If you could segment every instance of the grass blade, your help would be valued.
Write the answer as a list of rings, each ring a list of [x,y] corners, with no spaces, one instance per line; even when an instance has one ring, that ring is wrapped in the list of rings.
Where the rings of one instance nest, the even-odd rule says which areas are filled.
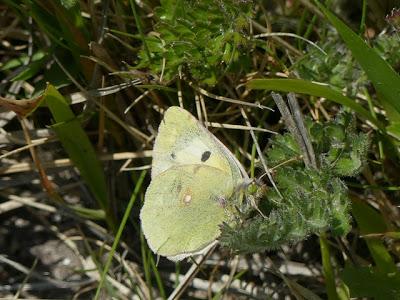
[[[56,123],[52,126],[65,150],[68,154],[71,160],[78,169],[82,177],[86,182],[101,208],[108,212],[108,203],[106,183],[105,177],[102,166],[90,141],[65,99],[52,85],[48,85],[43,97],[45,102],[49,108]],[[109,222],[111,226],[111,215],[107,215]]]
[[[138,195],[141,190],[144,179],[147,172],[146,170],[143,170],[140,175],[136,183],[134,191],[127,206],[123,217],[117,232],[111,249],[108,255],[108,258],[104,268],[102,274],[99,285],[98,285],[94,299],[98,299],[100,295],[100,292],[104,284],[106,276],[112,261],[115,252],[118,245],[127,221],[129,217],[134,203]]]
[[[325,277],[327,294],[328,295],[328,299],[338,299],[339,297],[336,290],[335,278],[331,261],[329,245],[325,235],[324,233],[320,235],[320,244],[321,252],[323,267],[323,273]]]
[[[298,79],[255,79],[247,83],[248,87],[252,89],[258,89],[271,90],[285,92],[290,92],[301,93],[319,97],[323,97],[350,108],[356,112],[361,117],[369,121],[379,128],[383,130],[383,125],[378,121],[365,109],[359,104],[335,90],[327,85],[309,81]]]

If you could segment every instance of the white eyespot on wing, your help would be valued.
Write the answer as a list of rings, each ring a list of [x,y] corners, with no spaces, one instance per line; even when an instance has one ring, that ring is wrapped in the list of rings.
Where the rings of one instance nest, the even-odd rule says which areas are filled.
[[[195,138],[189,141],[182,141],[182,143],[175,145],[176,152],[175,153],[177,157],[175,158],[179,161],[186,161],[190,160],[193,164],[197,162],[201,162],[201,158],[204,152],[209,151],[209,147],[200,139],[199,138]]]
[[[190,194],[186,194],[183,198],[183,201],[185,205],[189,205],[191,203],[192,197]]]

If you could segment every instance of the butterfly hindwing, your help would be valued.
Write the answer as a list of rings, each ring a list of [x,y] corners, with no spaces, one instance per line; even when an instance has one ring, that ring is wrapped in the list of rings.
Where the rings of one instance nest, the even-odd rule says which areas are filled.
[[[140,216],[144,234],[152,251],[160,255],[170,257],[178,256],[181,258],[192,255],[206,247],[216,239],[220,233],[219,226],[222,222],[229,222],[231,218],[225,206],[228,198],[232,196],[234,189],[230,181],[214,180],[218,178],[224,178],[225,174],[222,170],[205,165],[186,165],[174,166],[154,178],[146,191],[145,200]]]

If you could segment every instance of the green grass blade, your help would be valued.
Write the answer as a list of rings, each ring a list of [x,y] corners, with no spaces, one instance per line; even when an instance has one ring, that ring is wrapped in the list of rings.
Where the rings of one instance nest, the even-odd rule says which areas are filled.
[[[25,65],[29,62],[35,62],[40,60],[46,56],[46,52],[43,50],[39,50],[36,52],[30,57],[27,55],[23,55],[17,58],[11,59],[6,62],[3,64],[0,63],[0,71],[3,71],[16,68]]]
[[[146,42],[145,36],[143,32],[141,21],[136,9],[136,4],[134,1],[130,0],[130,4],[137,28],[141,39],[144,46],[145,52],[147,56],[149,61],[151,62],[152,60],[150,52],[148,46]]]
[[[46,56],[39,60],[33,61],[24,67],[24,68],[21,72],[11,79],[11,81],[25,81],[29,79],[41,72],[43,67],[47,62],[48,60]]]
[[[320,235],[320,246],[322,259],[323,269],[323,274],[324,274],[328,299],[332,300],[333,299],[338,299],[339,297],[336,290],[335,278],[331,261],[330,255],[330,251],[327,239],[326,240],[326,236],[324,233]]]
[[[109,270],[114,254],[118,245],[124,229],[127,221],[129,217],[134,203],[138,195],[141,190],[142,185],[147,172],[146,170],[143,170],[140,175],[136,183],[134,191],[130,199],[117,232],[111,249],[108,255],[107,261],[103,270],[99,285],[98,285],[94,299],[98,299],[100,295],[100,292],[104,284],[108,270]]]
[[[317,1],[315,1],[317,5],[337,30],[346,44],[373,84],[379,95],[382,104],[385,108],[392,107],[400,114],[400,77],[393,69],[374,49],[369,47],[364,41],[338,18],[321,4]],[[397,114],[390,121],[399,123],[400,119]],[[392,115],[388,115],[389,119]]]
[[[109,205],[107,195],[106,181],[102,166],[90,141],[65,99],[52,85],[49,84],[44,94],[44,100],[49,108],[56,123],[52,127],[55,131],[60,141],[71,160],[78,169],[82,177],[85,181],[94,195],[100,206],[107,212]]]
[[[82,217],[86,219],[99,220],[104,220],[106,216],[104,210],[100,209],[90,209],[76,205],[70,205],[69,208],[71,208],[77,214]]]
[[[369,121],[379,128],[383,130],[383,125],[378,121],[364,108],[353,100],[345,96],[338,91],[333,89],[327,85],[304,80],[298,79],[256,79],[248,82],[247,86],[252,89],[258,89],[271,90],[285,92],[290,92],[301,93],[319,97],[323,97],[350,108],[356,112],[361,117]]]
[[[151,265],[151,267],[153,271],[160,294],[160,295],[162,299],[167,299],[162,279],[155,263],[152,255],[150,255],[150,259],[149,261]]]
[[[148,248],[142,231],[140,231],[141,252],[142,259],[143,271],[145,279],[145,281],[149,291],[149,298],[153,300],[152,287],[151,268],[151,264],[150,260],[152,259],[152,254],[151,252]]]

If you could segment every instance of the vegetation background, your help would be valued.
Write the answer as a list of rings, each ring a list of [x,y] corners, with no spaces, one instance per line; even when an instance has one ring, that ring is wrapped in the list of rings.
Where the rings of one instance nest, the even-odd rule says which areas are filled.
[[[143,0],[54,0],[0,0],[0,297],[8,299],[149,299],[181,297],[185,299],[348,299],[352,298],[400,299],[399,245],[400,137],[400,0],[319,1],[301,0],[251,1],[243,0]],[[181,105],[201,119],[232,150],[252,177],[260,177],[264,172],[260,157],[265,157],[284,199],[281,203],[268,179],[264,180],[266,190],[255,198],[267,219],[250,210],[238,226],[223,228],[220,247],[198,266],[190,260],[175,264],[151,253],[141,232],[138,215],[150,177],[151,149],[163,111],[171,105]],[[315,154],[315,167],[306,163],[292,130],[287,130],[270,92],[295,92]]]

